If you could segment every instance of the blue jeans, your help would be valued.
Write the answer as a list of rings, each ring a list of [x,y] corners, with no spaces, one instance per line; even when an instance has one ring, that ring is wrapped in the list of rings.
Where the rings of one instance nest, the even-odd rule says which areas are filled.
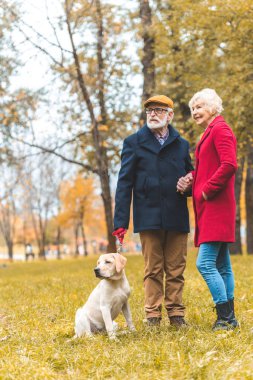
[[[232,270],[228,246],[228,244],[223,242],[210,242],[208,243],[204,243],[200,245],[198,256],[196,264],[199,271],[207,284],[213,298],[215,304],[219,303],[223,303],[234,298],[234,276]]]

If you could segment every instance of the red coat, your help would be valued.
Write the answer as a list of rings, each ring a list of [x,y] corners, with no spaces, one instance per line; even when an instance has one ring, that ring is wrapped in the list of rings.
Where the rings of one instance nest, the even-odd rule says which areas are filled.
[[[201,243],[214,241],[231,242],[235,242],[235,224],[236,208],[234,191],[235,173],[237,168],[236,155],[236,139],[231,129],[226,123],[222,116],[218,116],[213,120],[205,131],[195,150],[196,162],[195,170],[193,173],[194,178],[193,183],[193,202],[195,214],[195,246],[199,246]],[[209,200],[205,201],[202,195],[202,190],[207,196]]]

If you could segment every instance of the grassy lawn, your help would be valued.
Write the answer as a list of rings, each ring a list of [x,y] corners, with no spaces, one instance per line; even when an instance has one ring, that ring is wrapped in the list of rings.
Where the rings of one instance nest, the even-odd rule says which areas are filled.
[[[118,342],[110,342],[106,335],[96,335],[93,340],[84,338],[73,341],[69,340],[73,335],[73,325],[76,309],[83,304],[87,297],[98,281],[92,272],[97,257],[91,257],[74,260],[8,264],[7,268],[0,267],[0,379],[13,379],[17,380],[44,379],[167,379],[253,379],[253,257],[231,257],[236,278],[236,312],[241,325],[240,331],[213,333],[211,327],[215,318],[209,293],[195,266],[195,253],[189,253],[187,269],[185,274],[186,280],[184,299],[187,310],[186,318],[191,326],[183,331],[177,331],[169,327],[165,313],[161,329],[149,329],[143,325],[143,286],[142,282],[143,260],[141,256],[129,256],[126,271],[132,290],[130,301],[134,322],[137,329],[137,333],[120,336]],[[117,321],[123,330],[124,319],[120,316]]]

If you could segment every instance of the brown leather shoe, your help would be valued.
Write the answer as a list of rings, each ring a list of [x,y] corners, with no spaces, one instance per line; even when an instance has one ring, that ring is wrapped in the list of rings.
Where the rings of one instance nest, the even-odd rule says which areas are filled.
[[[170,324],[170,325],[176,327],[176,328],[180,328],[188,326],[188,325],[184,319],[184,317],[182,316],[171,316],[170,318],[169,316]]]
[[[147,318],[147,325],[150,326],[160,326],[161,317],[149,317],[151,318]]]

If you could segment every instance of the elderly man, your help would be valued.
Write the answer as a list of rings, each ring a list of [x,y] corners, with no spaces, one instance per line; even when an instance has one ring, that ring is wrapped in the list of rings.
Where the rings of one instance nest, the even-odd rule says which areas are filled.
[[[133,192],[133,206],[134,232],[139,232],[145,264],[144,284],[145,294],[145,309],[148,326],[159,326],[162,315],[162,306],[163,298],[171,326],[181,327],[185,325],[184,314],[185,308],[182,302],[182,295],[184,283],[183,273],[185,268],[187,248],[187,238],[189,230],[189,220],[186,196],[177,192],[176,188],[178,179],[185,175],[193,169],[189,153],[189,145],[169,123],[173,117],[173,100],[163,95],[150,97],[144,104],[147,117],[147,122],[138,132],[131,135],[125,139],[122,152],[122,161],[117,184],[114,224],[115,229],[113,233],[122,243],[129,224],[130,207]]]

